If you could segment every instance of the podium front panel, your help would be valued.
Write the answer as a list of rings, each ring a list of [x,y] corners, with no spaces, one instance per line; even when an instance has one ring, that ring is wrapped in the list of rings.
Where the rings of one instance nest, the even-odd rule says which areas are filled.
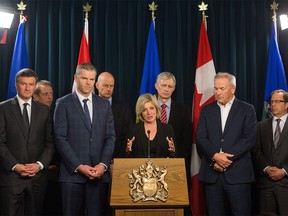
[[[110,205],[114,208],[123,208],[127,209],[132,208],[171,208],[184,207],[189,205],[188,196],[188,189],[187,184],[185,167],[185,163],[183,158],[135,158],[132,159],[128,158],[114,158],[114,164],[112,170],[112,185],[111,192]],[[165,178],[165,183],[167,183],[169,194],[166,201],[164,202],[160,200],[149,201],[144,201],[144,199],[141,199],[135,202],[129,192],[130,192],[131,179],[129,179],[128,175],[132,176],[131,175],[133,170],[139,170],[141,166],[143,171],[143,166],[145,167],[148,160],[152,162],[155,167],[160,168],[156,170],[163,171],[164,167],[167,171]]]

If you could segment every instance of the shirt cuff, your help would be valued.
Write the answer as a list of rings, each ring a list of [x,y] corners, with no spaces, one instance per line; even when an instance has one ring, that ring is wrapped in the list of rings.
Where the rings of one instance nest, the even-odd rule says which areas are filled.
[[[73,171],[76,173],[78,173],[78,170],[81,165],[82,167],[82,164],[81,164]]]
[[[18,164],[18,163],[12,167],[12,171],[14,171],[16,167]]]
[[[266,170],[271,166],[266,166],[263,170],[264,173],[266,173]]]
[[[40,161],[36,161],[37,165],[38,163],[40,167],[40,170],[43,170],[44,166],[43,165]]]
[[[108,168],[104,163],[100,162],[99,164],[103,165],[105,168],[104,172],[105,170],[106,172]]]
[[[288,175],[285,169],[283,167],[282,169],[285,173],[286,177]]]

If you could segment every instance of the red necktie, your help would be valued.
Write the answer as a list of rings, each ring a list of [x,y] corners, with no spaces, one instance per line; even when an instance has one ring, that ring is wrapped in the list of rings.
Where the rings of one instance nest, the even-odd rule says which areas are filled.
[[[166,104],[162,104],[161,106],[162,110],[161,108],[161,114],[160,121],[163,123],[167,123],[167,116],[166,109],[167,105]]]

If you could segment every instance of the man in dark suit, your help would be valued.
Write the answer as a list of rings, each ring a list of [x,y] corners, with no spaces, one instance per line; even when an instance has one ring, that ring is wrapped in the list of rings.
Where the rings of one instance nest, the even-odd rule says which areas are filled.
[[[96,76],[96,68],[92,65],[88,63],[84,63],[77,66],[74,78],[77,85],[76,91],[57,100],[54,115],[54,130],[56,142],[56,146],[59,151],[61,158],[59,181],[61,182],[62,197],[63,203],[63,213],[70,216],[79,215],[83,204],[85,205],[85,211],[86,215],[102,215],[102,195],[105,188],[103,184],[110,180],[108,170],[113,155],[115,138],[113,115],[109,102],[102,98],[91,93],[94,87]]]
[[[254,145],[256,140],[256,114],[253,106],[237,99],[234,95],[236,88],[236,78],[232,75],[228,73],[217,73],[214,79],[214,93],[216,101],[202,108],[200,115],[196,137],[197,149],[202,158],[199,174],[199,180],[205,182],[205,190],[207,210],[209,215],[251,215],[251,184],[254,180],[254,175],[250,152]]]
[[[188,107],[183,104],[173,101],[171,97],[176,87],[176,80],[173,74],[167,72],[163,72],[158,75],[155,85],[157,91],[157,95],[159,104],[164,111],[165,109],[166,122],[163,118],[163,112],[161,112],[161,117],[160,119],[162,123],[167,123],[172,125],[175,136],[176,150],[176,157],[185,158],[187,177],[188,181],[190,178],[191,149],[192,145],[192,125],[190,112]]]
[[[132,117],[130,107],[128,103],[112,98],[113,92],[114,92],[115,80],[112,74],[108,72],[102,72],[98,77],[97,81],[95,85],[98,90],[98,92],[99,96],[109,100],[109,101],[111,105],[114,118],[114,124],[116,136],[115,146],[113,158],[125,157],[126,155],[125,151],[126,145],[127,140],[125,140],[125,135],[128,128],[131,123],[132,125]]]
[[[288,168],[288,124],[287,120],[288,98],[288,93],[283,90],[274,90],[271,95],[270,106],[273,117],[262,121],[258,123],[257,132],[257,141],[253,150],[253,154],[258,172],[257,173],[257,185],[259,189],[259,200],[260,214],[269,213],[273,213],[279,215],[288,215],[288,174],[287,176]]]
[[[0,104],[0,191],[1,215],[40,215],[41,213],[47,182],[47,175],[46,170],[52,157],[54,148],[53,145],[52,120],[50,114],[49,107],[37,102],[32,99],[33,92],[34,92],[37,80],[37,76],[35,72],[29,69],[22,69],[16,75],[16,82],[15,86],[17,90],[17,96]]]

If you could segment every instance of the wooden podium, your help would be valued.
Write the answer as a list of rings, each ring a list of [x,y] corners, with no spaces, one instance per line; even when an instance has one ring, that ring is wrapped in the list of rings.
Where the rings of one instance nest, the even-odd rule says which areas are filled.
[[[184,158],[135,158],[131,159],[127,158],[115,158],[112,173],[112,183],[110,203],[115,212],[115,216],[177,216],[184,215],[184,207],[189,205],[187,184]]]

